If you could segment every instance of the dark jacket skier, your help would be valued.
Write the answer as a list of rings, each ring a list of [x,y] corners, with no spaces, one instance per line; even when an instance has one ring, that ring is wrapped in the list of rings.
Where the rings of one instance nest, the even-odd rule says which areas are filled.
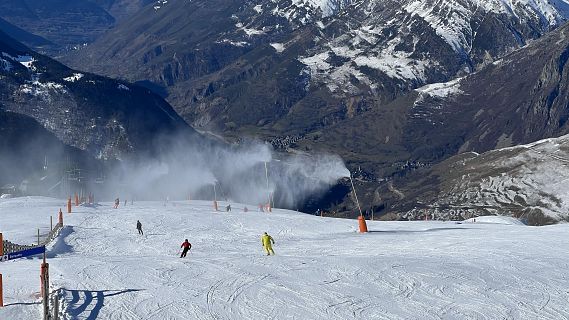
[[[136,227],[139,233],[139,234],[143,235],[142,225],[140,221],[138,219],[137,222]]]
[[[191,249],[191,243],[189,243],[188,239],[184,239],[186,240],[182,243],[181,248],[183,248],[182,254],[181,254],[180,258],[186,257],[187,252]]]

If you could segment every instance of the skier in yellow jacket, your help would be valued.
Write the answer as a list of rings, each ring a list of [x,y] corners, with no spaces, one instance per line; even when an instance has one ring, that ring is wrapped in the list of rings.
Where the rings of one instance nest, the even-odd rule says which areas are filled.
[[[272,248],[272,244],[275,242],[273,238],[265,232],[264,233],[261,238],[263,247],[267,253],[267,255],[270,255],[272,252],[273,256],[275,254]]]

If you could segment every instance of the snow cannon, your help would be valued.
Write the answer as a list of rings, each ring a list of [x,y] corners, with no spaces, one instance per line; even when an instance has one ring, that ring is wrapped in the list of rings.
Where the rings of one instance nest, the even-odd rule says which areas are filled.
[[[364,233],[368,232],[366,221],[362,214],[358,218],[359,227],[359,231],[360,233]]]

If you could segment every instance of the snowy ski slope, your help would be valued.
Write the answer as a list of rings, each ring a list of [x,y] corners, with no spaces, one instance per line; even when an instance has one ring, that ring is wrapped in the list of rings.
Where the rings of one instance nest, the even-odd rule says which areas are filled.
[[[71,215],[65,215],[66,228],[59,240],[50,247],[49,256],[51,284],[55,288],[62,288],[66,319],[569,319],[569,224],[542,227],[526,227],[506,218],[490,218],[459,224],[448,222],[370,222],[367,227],[374,232],[362,235],[356,232],[357,221],[311,216],[279,209],[273,213],[242,212],[243,205],[232,204],[233,212],[213,212],[210,201],[177,201],[164,206],[162,202],[136,202],[115,210],[107,202],[96,208],[77,207]],[[5,308],[0,309],[0,319],[37,319],[41,316],[38,301],[40,259],[35,258],[0,263],[0,272],[4,274]],[[49,226],[49,214],[54,214],[65,204],[63,200],[33,197],[0,200],[0,229],[7,239],[24,243],[34,242],[35,228]],[[265,230],[274,237],[276,256],[264,257],[259,237]],[[186,237],[194,246],[186,259],[177,258],[178,247]],[[142,222],[145,235],[139,236],[135,228],[137,218]]]

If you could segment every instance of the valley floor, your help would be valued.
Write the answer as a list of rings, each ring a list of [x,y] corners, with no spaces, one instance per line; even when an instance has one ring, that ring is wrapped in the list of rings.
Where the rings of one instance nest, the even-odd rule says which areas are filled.
[[[60,238],[49,246],[50,279],[53,288],[60,288],[67,319],[569,319],[569,224],[540,227],[528,227],[503,218],[480,219],[476,222],[368,222],[369,234],[357,234],[357,221],[313,216],[285,210],[276,210],[272,213],[243,212],[243,205],[232,204],[232,212],[214,212],[210,201],[178,201],[165,205],[161,202],[137,202],[113,209],[109,202],[96,207],[74,207],[71,215],[65,214],[65,227]],[[0,308],[0,319],[39,319],[41,306],[38,301],[40,258],[0,262],[0,270],[4,278],[4,308]],[[54,216],[66,201],[39,197],[0,199],[0,229],[5,239],[23,244],[33,242],[40,226],[42,234],[49,226],[49,214]],[[275,256],[265,256],[259,238],[265,230],[275,238]],[[178,258],[179,247],[186,237],[194,247],[185,259]],[[144,236],[139,236],[135,227],[137,219],[143,223]]]

